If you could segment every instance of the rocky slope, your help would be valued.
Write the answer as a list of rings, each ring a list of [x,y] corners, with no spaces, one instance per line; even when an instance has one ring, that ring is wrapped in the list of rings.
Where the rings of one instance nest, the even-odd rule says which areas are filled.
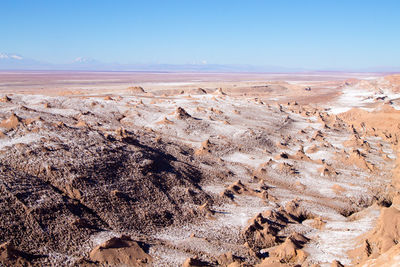
[[[138,87],[132,87],[109,95],[59,96],[55,97],[17,94],[5,94],[0,101],[0,199],[0,261],[3,265],[132,266],[292,266],[372,264],[383,260],[383,254],[394,260],[397,254],[397,228],[386,226],[397,216],[398,190],[396,154],[398,150],[396,96],[393,78],[384,78],[385,89],[380,88],[381,81],[345,81],[337,89],[344,93],[329,104],[309,105],[292,102],[278,103],[268,95],[280,91],[276,82],[264,87],[249,88],[245,96],[236,88],[210,90],[198,89],[165,95]],[[368,96],[358,97],[351,107],[357,108],[340,114],[344,100],[366,89]],[[304,91],[304,85],[287,85],[288,90]]]

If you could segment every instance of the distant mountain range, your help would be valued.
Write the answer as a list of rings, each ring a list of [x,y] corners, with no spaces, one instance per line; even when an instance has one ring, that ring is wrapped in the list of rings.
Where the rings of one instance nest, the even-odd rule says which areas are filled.
[[[15,54],[0,53],[0,70],[72,70],[95,71],[168,71],[211,72],[295,72],[302,71],[302,69],[296,68],[288,68],[271,66],[267,67],[254,66],[250,65],[233,65],[211,64],[129,64],[107,63],[102,62],[92,59],[83,57],[79,57],[69,64],[55,64],[47,63],[23,57],[23,56]]]
[[[294,72],[325,71],[300,68],[290,68],[278,66],[256,66],[252,65],[206,64],[129,64],[107,63],[101,62],[94,59],[82,57],[77,58],[69,64],[55,64],[39,61],[34,59],[26,58],[22,55],[6,53],[0,53],[0,70],[53,70],[98,71],[140,71],[173,72],[251,72],[289,73]],[[350,71],[373,72],[400,72],[400,67],[379,67],[375,68],[367,68],[354,70],[344,69],[340,70],[336,69],[331,69],[326,71]]]
[[[0,54],[0,70],[12,70],[16,69],[20,70],[24,69],[25,70],[33,70],[46,68],[50,64],[46,64],[32,59],[25,58],[22,56],[17,54],[1,53]]]

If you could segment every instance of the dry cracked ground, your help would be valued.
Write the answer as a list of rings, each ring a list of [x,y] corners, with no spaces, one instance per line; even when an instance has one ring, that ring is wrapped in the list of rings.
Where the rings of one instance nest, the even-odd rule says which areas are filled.
[[[400,116],[400,76],[316,76],[296,77],[286,76],[262,77],[210,76],[197,79],[195,74],[185,78],[163,77],[167,82],[142,80],[138,86],[129,86],[122,76],[100,80],[101,74],[76,83],[76,77],[35,74],[11,75],[3,72],[1,79],[0,131],[0,266],[304,266],[396,266],[400,260],[400,190],[398,163]],[[57,79],[71,79],[69,83],[57,84]],[[54,85],[56,89],[45,88],[46,84]]]

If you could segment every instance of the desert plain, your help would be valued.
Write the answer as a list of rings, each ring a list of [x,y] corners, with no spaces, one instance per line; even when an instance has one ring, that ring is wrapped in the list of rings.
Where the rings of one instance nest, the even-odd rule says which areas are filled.
[[[400,185],[398,164],[400,117],[400,75],[385,73],[353,73],[331,72],[296,73],[181,73],[27,71],[1,71],[0,79],[0,266],[295,266],[400,266]]]

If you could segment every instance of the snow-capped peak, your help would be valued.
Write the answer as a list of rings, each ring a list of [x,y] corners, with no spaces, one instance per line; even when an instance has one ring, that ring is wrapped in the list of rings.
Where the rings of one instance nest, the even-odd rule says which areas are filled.
[[[24,58],[20,56],[15,54],[1,53],[0,54],[0,59],[10,59],[21,60]]]
[[[76,58],[75,58],[74,62],[77,63],[86,63],[93,62],[95,61],[91,58],[82,57],[78,57]]]

